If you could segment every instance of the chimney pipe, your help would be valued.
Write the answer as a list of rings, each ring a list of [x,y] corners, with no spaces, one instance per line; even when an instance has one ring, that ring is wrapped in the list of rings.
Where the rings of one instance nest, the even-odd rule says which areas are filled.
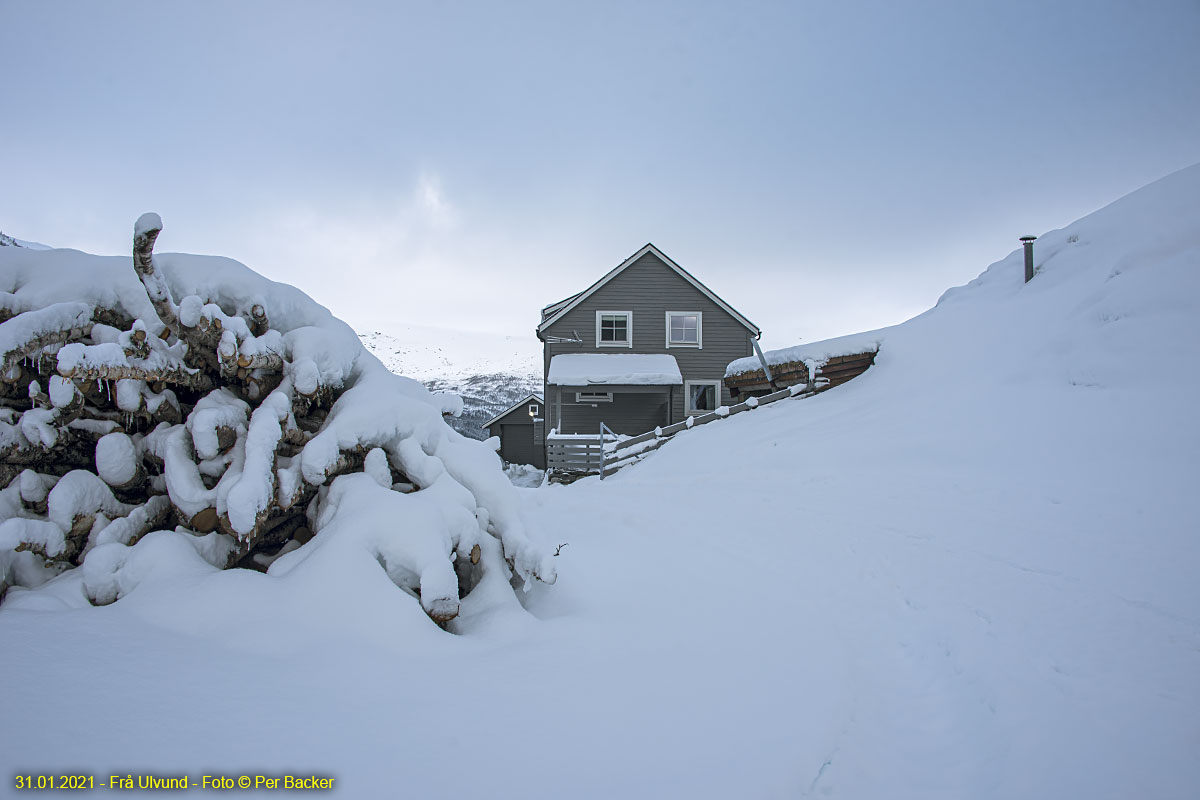
[[[1024,248],[1024,280],[1027,284],[1031,280],[1034,274],[1033,251],[1033,243],[1037,237],[1035,236],[1025,236],[1020,238]]]

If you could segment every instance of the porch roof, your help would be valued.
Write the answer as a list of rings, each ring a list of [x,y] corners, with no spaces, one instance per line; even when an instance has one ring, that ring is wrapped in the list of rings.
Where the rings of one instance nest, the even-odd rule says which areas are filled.
[[[577,353],[552,356],[546,381],[548,385],[570,386],[615,385],[650,386],[683,385],[683,380],[677,361],[673,356],[664,354],[620,354]]]

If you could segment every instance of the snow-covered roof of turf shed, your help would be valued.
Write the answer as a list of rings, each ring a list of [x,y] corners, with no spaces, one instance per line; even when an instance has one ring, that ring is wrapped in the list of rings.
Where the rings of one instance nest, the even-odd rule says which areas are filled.
[[[501,412],[480,426],[482,428],[488,428],[496,422],[514,411],[531,400],[534,400],[540,404],[544,405],[544,401],[542,396],[534,393],[531,393],[505,410]]]

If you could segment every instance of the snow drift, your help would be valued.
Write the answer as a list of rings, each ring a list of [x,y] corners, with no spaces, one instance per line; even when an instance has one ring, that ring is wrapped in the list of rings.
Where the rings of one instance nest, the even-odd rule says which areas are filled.
[[[1193,500],[1200,435],[1193,408],[1200,381],[1191,367],[1200,333],[1200,169],[1192,167],[1038,240],[1036,278],[1025,285],[1019,249],[916,319],[883,331],[877,363],[855,380],[810,399],[782,401],[679,435],[644,461],[607,479],[518,492],[525,523],[564,542],[560,585],[517,593],[488,578],[464,598],[457,619],[471,635],[445,637],[393,580],[415,582],[425,550],[395,556],[356,520],[384,491],[373,467],[343,478],[313,512],[336,520],[308,545],[279,559],[269,575],[213,568],[206,538],[155,533],[138,547],[107,551],[176,561],[172,576],[131,561],[100,573],[141,583],[111,607],[81,606],[77,585],[59,578],[0,605],[0,681],[6,686],[4,756],[20,772],[48,772],[67,764],[92,772],[151,764],[159,774],[330,772],[344,797],[451,796],[933,798],[1192,798],[1199,783],[1200,547]],[[46,485],[32,475],[0,502],[37,503]]]

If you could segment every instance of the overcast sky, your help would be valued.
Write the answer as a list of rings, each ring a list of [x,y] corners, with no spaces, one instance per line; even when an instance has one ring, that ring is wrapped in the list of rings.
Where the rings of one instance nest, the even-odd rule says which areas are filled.
[[[18,237],[105,254],[129,252],[133,220],[149,209],[164,216],[159,250],[224,254],[302,289],[363,331],[409,323],[529,335],[542,305],[578,292],[650,240],[760,326],[772,347],[901,322],[1017,247],[1018,236],[1055,229],[1169,172],[1200,161],[1200,0],[1046,2],[610,2],[71,2],[0,0],[0,230]]]

